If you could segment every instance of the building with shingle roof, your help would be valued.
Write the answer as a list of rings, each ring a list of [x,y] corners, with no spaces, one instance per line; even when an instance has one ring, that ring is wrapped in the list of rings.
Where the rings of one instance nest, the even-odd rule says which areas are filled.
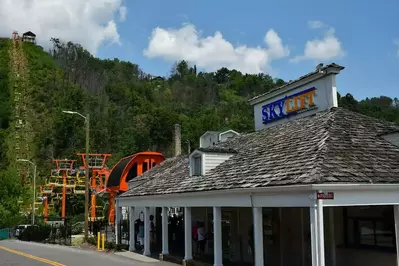
[[[33,32],[29,31],[24,33],[23,33],[22,37],[22,41],[25,42],[36,43],[36,36]]]
[[[212,220],[207,229],[214,232],[208,253],[214,256],[214,265],[221,265],[226,252],[232,262],[252,262],[256,265],[289,265],[373,265],[372,261],[379,261],[386,265],[395,264],[397,243],[394,224],[399,223],[399,127],[395,124],[375,119],[338,107],[335,77],[344,67],[334,64],[319,67],[314,71],[269,92],[256,97],[249,101],[254,107],[255,132],[237,135],[224,141],[200,146],[188,156],[182,155],[167,159],[159,165],[129,182],[129,189],[118,198],[118,205],[132,207],[161,207],[165,218],[168,207],[184,207],[185,233],[185,260],[192,261],[191,224],[193,216]],[[228,245],[222,238],[222,220],[227,220],[235,228]],[[253,257],[242,253],[238,246],[248,244],[239,242],[240,236],[252,240],[254,245],[247,245],[255,253]],[[364,247],[392,252],[392,256],[377,252],[369,259],[362,258],[370,253],[360,251]],[[168,255],[168,237],[164,235],[162,254]],[[248,227],[253,224],[254,235],[247,235]],[[284,230],[293,231],[287,234]],[[164,220],[162,228],[166,228]]]

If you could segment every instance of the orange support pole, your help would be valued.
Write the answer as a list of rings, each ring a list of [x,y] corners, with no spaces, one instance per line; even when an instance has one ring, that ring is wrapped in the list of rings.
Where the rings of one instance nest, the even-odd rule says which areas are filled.
[[[46,199],[44,201],[44,216],[47,217],[48,215],[48,195],[46,195]],[[44,221],[47,222],[48,220],[48,218],[45,218]]]
[[[111,191],[109,195],[109,214],[108,221],[109,219],[109,224],[114,224],[115,218],[115,204],[114,206],[115,198],[115,192]]]
[[[63,171],[63,183],[62,200],[62,217],[65,217],[66,215],[66,181],[67,183],[66,171]]]
[[[137,175],[139,176],[143,174],[143,161],[141,160],[137,162]]]
[[[93,222],[96,217],[96,195],[93,193],[92,192],[91,199],[91,218]]]

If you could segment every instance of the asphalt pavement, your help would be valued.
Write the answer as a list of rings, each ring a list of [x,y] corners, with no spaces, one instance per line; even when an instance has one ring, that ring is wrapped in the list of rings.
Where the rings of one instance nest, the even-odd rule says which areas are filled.
[[[175,266],[177,265],[166,262],[162,262],[158,261],[154,262],[145,262],[123,257],[108,253],[83,250],[77,248],[62,246],[41,244],[37,243],[12,240],[4,240],[0,242],[0,266],[46,266],[50,265],[57,266],[80,266],[84,265],[107,266],[111,265],[116,266]]]

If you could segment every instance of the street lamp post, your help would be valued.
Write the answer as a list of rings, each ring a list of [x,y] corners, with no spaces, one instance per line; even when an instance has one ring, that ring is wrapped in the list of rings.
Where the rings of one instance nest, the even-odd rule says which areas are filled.
[[[26,159],[19,159],[16,161],[21,162],[25,162],[29,163],[34,167],[33,180],[33,193],[32,210],[32,225],[36,224],[35,223],[35,207],[36,195],[35,191],[36,187],[36,166],[33,162]]]
[[[85,215],[84,222],[84,242],[87,242],[88,238],[88,225],[89,207],[88,209],[89,203],[89,152],[89,127],[90,123],[89,120],[90,118],[88,113],[86,116],[74,111],[61,111],[64,113],[71,114],[75,114],[80,116],[85,119],[86,129],[86,154],[85,158],[86,162],[86,168],[85,189],[85,196],[84,217]]]

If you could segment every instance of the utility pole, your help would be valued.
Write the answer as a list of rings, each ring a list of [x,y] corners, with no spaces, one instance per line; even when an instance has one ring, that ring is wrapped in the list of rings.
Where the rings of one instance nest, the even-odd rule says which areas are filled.
[[[89,181],[90,177],[89,164],[89,129],[90,123],[89,119],[89,114],[87,114],[86,117],[85,121],[86,125],[86,168],[85,189],[85,210],[84,231],[84,240],[87,244],[88,238],[88,226],[89,206]]]
[[[33,188],[33,202],[32,200],[33,205],[32,220],[32,225],[36,224],[35,223],[35,209],[36,193],[36,174],[37,166],[34,164],[33,163],[34,167],[34,173],[33,180],[34,178],[33,185],[34,183]]]
[[[89,114],[86,114],[86,116],[74,111],[61,111],[64,113],[71,114],[75,114],[80,116],[85,119],[86,143],[86,152],[85,150],[86,156],[85,155],[86,164],[86,168],[85,189],[85,194],[84,213],[84,242],[87,243],[88,239],[88,228],[89,206],[89,181],[90,177],[89,160],[89,138],[90,120]]]

